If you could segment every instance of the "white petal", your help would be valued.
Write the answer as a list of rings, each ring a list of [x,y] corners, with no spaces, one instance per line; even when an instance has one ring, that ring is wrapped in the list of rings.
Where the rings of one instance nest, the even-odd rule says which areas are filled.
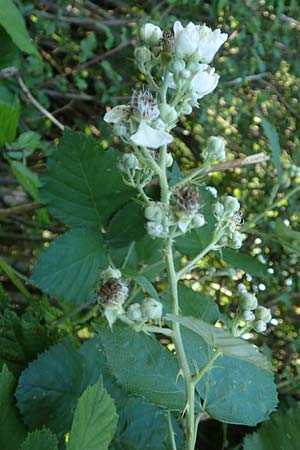
[[[127,121],[130,113],[130,108],[126,105],[119,105],[113,108],[104,115],[104,121],[108,123],[117,123],[125,121]]]
[[[144,146],[152,148],[158,148],[163,145],[171,143],[173,141],[173,137],[169,134],[164,131],[155,129],[149,126],[145,121],[142,120],[136,133],[131,136],[131,140],[138,146]]]
[[[176,21],[174,24],[173,28],[175,39],[177,35],[177,34],[183,30],[183,27],[180,21]]]
[[[199,71],[195,76],[192,81],[193,88],[195,93],[196,94],[198,99],[200,99],[206,95],[207,95],[215,89],[218,83],[219,79],[219,75],[215,74],[215,73],[214,69],[213,69],[208,66],[204,65],[206,68],[205,70],[201,69]]]

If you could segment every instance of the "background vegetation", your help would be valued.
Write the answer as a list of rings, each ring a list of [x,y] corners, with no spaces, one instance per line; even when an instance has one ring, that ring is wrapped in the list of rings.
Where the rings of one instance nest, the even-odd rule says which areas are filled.
[[[300,388],[299,324],[300,308],[300,232],[299,228],[300,168],[300,58],[300,17],[298,1],[188,1],[134,2],[104,1],[18,1],[17,5],[25,18],[32,44],[23,44],[9,29],[9,24],[5,23],[5,0],[0,0],[0,152],[0,207],[1,269],[0,364],[5,363],[16,377],[37,355],[64,336],[70,336],[76,344],[91,335],[90,321],[99,314],[94,306],[65,304],[40,292],[28,281],[39,251],[66,230],[65,226],[54,219],[39,204],[39,178],[61,132],[60,127],[35,107],[34,99],[64,125],[96,136],[104,149],[113,146],[121,150],[123,146],[102,119],[107,108],[127,101],[133,88],[143,85],[143,77],[138,75],[132,59],[137,29],[142,22],[150,21],[168,29],[177,17],[183,21],[203,22],[212,27],[220,26],[230,36],[215,64],[221,79],[215,92],[202,101],[201,108],[178,123],[172,150],[180,167],[186,170],[201,164],[200,151],[209,135],[220,135],[226,139],[228,158],[235,159],[261,152],[271,157],[261,164],[211,174],[211,185],[217,187],[220,193],[232,193],[240,199],[245,219],[243,230],[249,234],[240,254],[228,250],[224,252],[222,261],[209,255],[196,275],[187,277],[186,283],[204,294],[213,297],[226,315],[235,310],[237,286],[240,282],[257,292],[261,304],[271,308],[274,318],[269,336],[253,337],[275,363],[282,411],[298,404]],[[225,426],[209,420],[199,427],[204,449],[238,448],[247,427]],[[8,74],[4,69],[12,66],[19,70]],[[27,210],[16,206],[30,204]]]

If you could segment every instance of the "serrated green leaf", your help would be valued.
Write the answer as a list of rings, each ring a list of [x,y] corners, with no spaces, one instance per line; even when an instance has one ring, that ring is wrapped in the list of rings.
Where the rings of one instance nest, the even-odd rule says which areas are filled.
[[[131,242],[139,240],[146,234],[144,222],[144,216],[142,208],[135,202],[132,201],[121,207],[113,216],[109,223],[105,237],[110,247],[116,247],[116,248],[128,246]]]
[[[253,276],[268,276],[268,267],[266,264],[262,264],[257,258],[247,254],[242,253],[238,251],[227,248],[222,250],[222,257],[224,261],[234,268],[243,270]]]
[[[268,140],[271,148],[272,154],[272,160],[275,167],[277,171],[278,177],[278,183],[282,185],[283,177],[283,171],[281,162],[280,158],[281,154],[281,149],[279,141],[279,137],[275,127],[266,119],[262,116],[260,116],[262,122],[264,133]]]
[[[21,419],[20,415],[14,403],[14,393],[16,382],[12,374],[8,370],[6,366],[4,365],[0,374],[0,408],[1,412],[0,419],[0,448],[7,450],[19,450],[20,443],[25,439],[26,431]]]
[[[117,379],[117,383],[129,394],[139,396],[143,398],[145,402],[164,408],[175,411],[183,411],[185,404],[185,393],[182,378],[176,380],[179,369],[177,361],[174,355],[159,343],[154,337],[141,333],[137,333],[127,327],[118,324],[111,330],[106,326],[94,325],[99,335],[105,354],[108,367]]]
[[[286,411],[280,411],[271,416],[271,420],[263,425],[257,432],[251,435],[247,435],[244,440],[243,450],[294,450],[298,449],[300,440],[300,411],[299,406]]]
[[[100,270],[106,268],[108,264],[106,255],[103,249],[103,241],[101,235],[95,231],[89,230],[77,229],[68,232],[53,242],[50,247],[42,252],[39,258],[31,279],[34,284],[44,291],[53,296],[60,297],[66,301],[70,301],[77,304],[91,300],[93,294],[93,290],[97,281]]]
[[[21,373],[16,394],[18,406],[23,416],[25,423],[32,429],[47,426],[54,432],[58,434],[63,433],[70,430],[73,416],[76,407],[77,401],[84,389],[82,385],[83,373],[82,359],[75,347],[70,341],[63,341],[42,354]]]
[[[223,354],[233,358],[240,359],[251,364],[255,365],[260,368],[268,371],[272,371],[272,366],[265,356],[261,353],[255,345],[251,344],[240,338],[234,337],[229,331],[218,328],[199,319],[171,314],[167,314],[166,318],[182,325],[202,337],[210,347],[220,350]]]
[[[118,419],[114,402],[103,386],[102,377],[97,384],[91,386],[86,389],[80,398],[77,405],[67,446],[67,450],[107,450],[110,443],[116,431]]]
[[[183,316],[191,316],[205,321],[206,322],[213,324],[219,320],[220,316],[219,309],[217,305],[211,298],[207,297],[200,293],[182,284],[178,284],[178,294],[179,304],[180,310]],[[169,291],[165,291],[162,295],[163,305],[164,305],[163,310],[164,313],[171,313],[171,301]]]
[[[26,312],[21,318],[14,312],[7,309],[4,313],[0,315],[0,364],[1,366],[4,362],[12,372],[17,376],[18,376],[28,363],[34,359],[38,353],[44,351],[51,341],[49,336],[49,332],[46,326],[41,324],[39,319],[30,312]]]
[[[41,199],[48,206],[51,213],[67,225],[74,227],[84,227],[100,229],[117,209],[135,195],[134,191],[125,186],[116,165],[117,161],[117,154],[114,150],[104,151],[98,142],[94,138],[67,129],[56,150],[48,159],[47,170],[42,179],[44,184],[41,191]]]
[[[97,336],[84,344],[79,351],[84,360],[85,372],[85,380],[82,384],[87,385],[96,383],[102,372],[104,385],[108,392],[115,401],[119,418],[119,422],[117,431],[109,450],[169,450],[170,446],[167,424],[164,413],[161,409],[143,402],[140,398],[134,397],[129,397],[121,388],[117,386],[114,379],[105,364],[104,352],[101,349],[101,339]],[[176,434],[176,440],[179,448],[183,447],[183,433],[174,419],[172,424]]]
[[[252,426],[267,419],[269,414],[276,408],[277,400],[276,387],[274,383],[272,374],[265,370],[259,368],[252,364],[225,356],[219,356],[211,368],[201,379],[196,388],[200,396],[203,400],[203,406],[206,412],[214,419],[227,423],[231,423]],[[197,334],[182,326],[181,331],[183,342],[192,371],[195,363],[200,369],[203,368],[214,353],[213,349]]]
[[[43,430],[38,430],[28,434],[27,439],[21,444],[20,450],[57,450],[57,440],[54,434],[52,434],[50,430],[46,429],[41,429]]]
[[[38,54],[37,50],[31,42],[26,28],[24,20],[21,14],[15,5],[12,0],[0,0],[0,23],[6,31],[10,36],[18,48],[23,51],[30,54]]]
[[[14,139],[16,134],[16,130],[18,126],[20,111],[20,107],[19,102],[16,97],[13,102],[8,104],[8,103],[0,103],[0,146],[6,144],[10,144]]]
[[[109,449],[114,450],[169,450],[171,447],[165,414],[163,410],[151,405],[143,403],[140,398],[132,397],[124,397],[123,401],[118,410],[119,418],[119,425],[117,433]],[[183,448],[183,433],[173,418],[173,427],[176,438],[177,448]]]

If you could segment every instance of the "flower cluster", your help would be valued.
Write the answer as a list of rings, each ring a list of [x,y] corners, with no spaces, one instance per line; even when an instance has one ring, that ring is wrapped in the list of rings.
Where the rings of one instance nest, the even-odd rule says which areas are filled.
[[[168,206],[160,202],[151,202],[145,209],[145,217],[147,220],[146,227],[149,235],[154,238],[164,238],[170,235],[174,236],[183,234],[192,229],[202,227],[205,223],[205,218],[200,212],[201,208],[199,194],[195,187],[188,185],[175,190],[171,199],[171,204]]]
[[[158,27],[150,23],[144,24],[141,28],[139,34],[141,45],[135,49],[135,59],[140,71],[145,75],[146,80],[155,94],[161,93],[159,100],[148,90],[135,91],[129,104],[116,106],[106,113],[104,117],[105,121],[113,124],[115,133],[128,143],[132,143],[139,147],[146,147],[154,149],[171,143],[173,139],[169,132],[176,124],[179,114],[190,114],[193,106],[198,106],[198,101],[216,88],[219,78],[214,69],[208,65],[227,38],[227,34],[223,33],[218,29],[213,31],[205,25],[195,25],[190,22],[185,28],[178,20],[173,27],[173,31],[163,31]],[[165,95],[168,89],[172,90],[172,95],[169,101]],[[154,79],[161,80],[158,84]]]
[[[213,208],[213,212],[216,218],[219,225],[223,230],[224,234],[218,244],[220,248],[227,246],[234,249],[239,249],[242,245],[244,238],[243,234],[236,229],[242,222],[242,216],[240,212],[240,206],[239,202],[235,197],[231,196],[226,196],[223,200],[223,202],[218,202],[214,204]]]
[[[241,293],[240,298],[240,305],[237,312],[236,320],[234,321],[235,325],[236,334],[243,334],[249,331],[254,330],[259,333],[265,332],[267,328],[267,324],[271,321],[272,317],[270,309],[266,308],[263,306],[258,306],[258,302],[254,293],[250,293],[245,290]],[[242,324],[240,329],[236,328]]]

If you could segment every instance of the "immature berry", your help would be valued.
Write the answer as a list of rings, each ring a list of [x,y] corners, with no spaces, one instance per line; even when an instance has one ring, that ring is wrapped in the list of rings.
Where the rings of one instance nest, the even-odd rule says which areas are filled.
[[[142,321],[142,314],[141,305],[138,303],[134,303],[128,307],[126,314],[129,319],[133,321]]]

